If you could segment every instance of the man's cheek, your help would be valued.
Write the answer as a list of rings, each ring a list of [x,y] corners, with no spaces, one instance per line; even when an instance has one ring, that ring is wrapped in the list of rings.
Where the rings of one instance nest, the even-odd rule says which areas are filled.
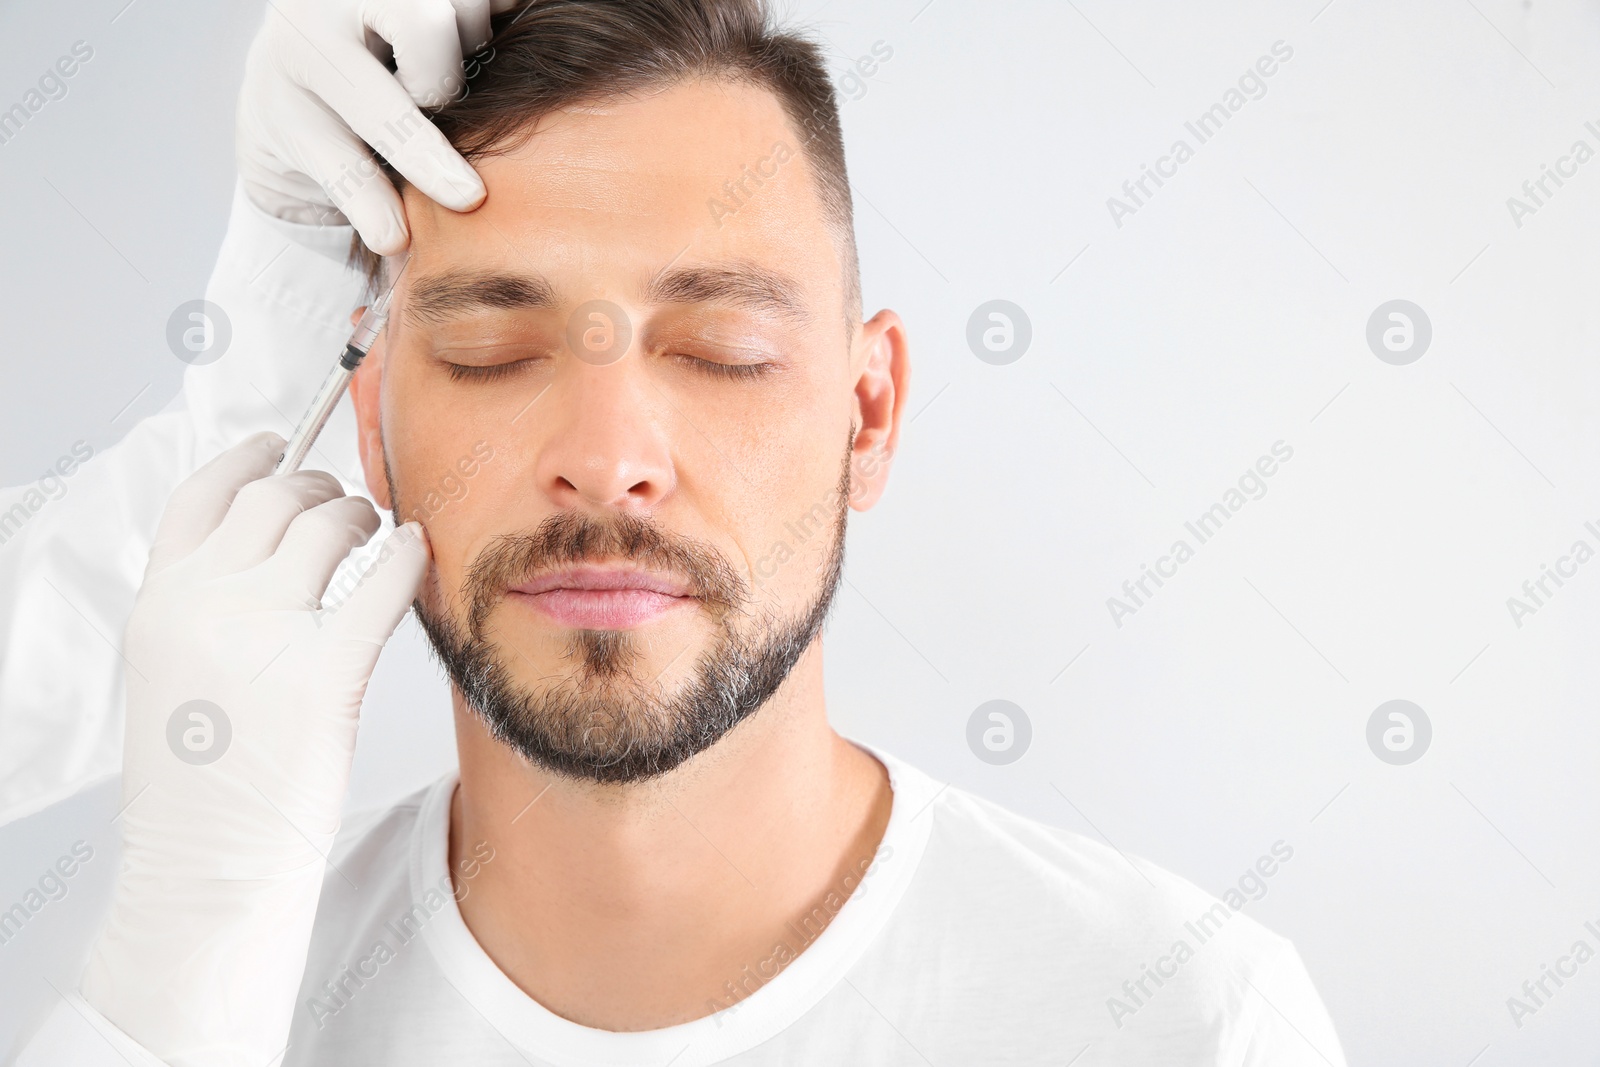
[[[802,560],[807,584],[813,586],[827,573],[830,558],[829,545],[819,536],[808,548]]]
[[[841,491],[836,482],[829,487],[827,479],[819,479],[811,492],[799,495],[787,494],[781,499],[769,498],[740,509],[737,513],[764,516],[766,520],[759,531],[747,537],[756,549],[749,554],[752,587],[758,598],[774,602],[792,600],[810,591],[830,566]],[[785,489],[792,486],[792,480],[786,479]]]
[[[444,500],[437,490],[430,489],[424,496],[420,505],[413,511],[412,518],[420,522],[428,522],[439,514],[444,505]]]

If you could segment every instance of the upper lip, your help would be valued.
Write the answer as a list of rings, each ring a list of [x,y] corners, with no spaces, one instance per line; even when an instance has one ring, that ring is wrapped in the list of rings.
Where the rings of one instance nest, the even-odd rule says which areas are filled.
[[[533,595],[560,589],[603,590],[643,590],[676,597],[693,596],[693,588],[684,580],[662,573],[625,567],[591,566],[580,566],[551,571],[510,587],[509,591]]]

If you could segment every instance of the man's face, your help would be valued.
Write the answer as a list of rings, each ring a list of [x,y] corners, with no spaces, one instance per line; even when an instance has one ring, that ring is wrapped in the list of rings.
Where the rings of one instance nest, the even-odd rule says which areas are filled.
[[[382,344],[366,361],[354,388],[367,482],[377,502],[427,527],[434,561],[418,601],[419,615],[457,687],[500,739],[553,771],[604,781],[627,781],[665,772],[711,744],[773,693],[818,632],[838,578],[846,506],[867,507],[882,489],[907,375],[899,322],[890,312],[848,326],[841,247],[826,219],[802,141],[771,94],[743,84],[696,83],[543,117],[520,148],[476,164],[490,195],[478,211],[458,215],[406,190],[412,252]]]

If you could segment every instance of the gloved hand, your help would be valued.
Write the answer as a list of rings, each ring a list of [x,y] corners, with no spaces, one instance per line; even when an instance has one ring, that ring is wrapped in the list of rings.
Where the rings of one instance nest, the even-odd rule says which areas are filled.
[[[470,211],[486,196],[481,180],[416,105],[436,107],[466,91],[462,57],[482,51],[490,37],[490,13],[509,10],[518,0],[273,0],[249,53],[237,111],[237,161],[246,192],[265,212],[290,221],[313,224],[352,224],[370,249],[382,255],[399,254],[409,241],[401,199],[374,162],[369,144],[424,194],[448,208]],[[385,65],[392,55],[398,69],[392,75]]]
[[[397,529],[350,597],[335,609],[317,610],[336,565],[380,527],[369,501],[345,495],[334,477],[316,470],[269,478],[285,439],[263,432],[224,452],[178,486],[165,509],[125,633],[126,719],[121,825],[123,853],[110,912],[80,987],[87,1002],[171,1067],[267,1067],[286,1045],[330,846],[339,827],[363,694],[383,647],[414,597],[429,561],[425,538],[415,522]]]

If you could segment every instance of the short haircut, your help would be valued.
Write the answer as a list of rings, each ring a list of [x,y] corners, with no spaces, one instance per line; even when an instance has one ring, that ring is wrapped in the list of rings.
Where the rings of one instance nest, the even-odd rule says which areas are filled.
[[[428,114],[444,135],[468,161],[515,149],[528,139],[538,118],[573,104],[669,86],[704,77],[742,81],[773,92],[799,137],[842,261],[846,320],[859,319],[861,298],[852,204],[836,96],[816,42],[778,29],[764,0],[530,0],[494,18],[491,44],[466,66],[465,92]],[[373,293],[381,283],[383,262],[355,238],[352,260],[365,270]],[[404,179],[382,160],[382,171],[401,189]],[[711,190],[707,199],[720,198],[723,190]]]

